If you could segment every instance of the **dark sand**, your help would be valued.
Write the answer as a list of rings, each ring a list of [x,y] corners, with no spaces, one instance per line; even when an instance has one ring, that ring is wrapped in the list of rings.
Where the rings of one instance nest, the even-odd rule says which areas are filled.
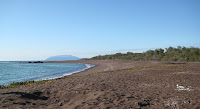
[[[200,108],[200,63],[196,62],[190,63],[178,63],[156,62],[140,62],[136,61],[114,60],[110,61],[102,60],[97,61],[95,60],[83,60],[79,61],[68,61],[66,62],[83,63],[93,64],[97,67],[76,74],[58,79],[54,82],[47,84],[40,84],[36,86],[5,89],[0,89],[0,108],[16,109],[21,108],[32,108],[39,109],[37,108],[62,109],[87,109],[89,108],[94,109],[98,108],[103,109],[107,109],[112,108],[117,109],[140,108],[181,108],[179,109],[186,108],[190,109],[193,108]],[[180,86],[176,87],[178,83]],[[184,85],[184,88],[180,87]]]

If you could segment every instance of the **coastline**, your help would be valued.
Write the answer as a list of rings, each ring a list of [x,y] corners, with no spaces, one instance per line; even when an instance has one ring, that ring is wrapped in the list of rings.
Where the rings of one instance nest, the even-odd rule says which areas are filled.
[[[60,78],[55,79],[55,81],[43,84],[39,84],[34,86],[27,86],[16,88],[0,89],[0,108],[48,108],[71,109],[75,108],[79,109],[86,108],[132,108],[176,108],[197,108],[200,104],[197,100],[200,96],[200,82],[196,80],[198,80],[200,76],[199,69],[200,62],[190,63],[173,63],[150,61],[142,61],[120,60],[80,60],[76,61],[58,61],[61,63],[78,63],[91,64],[96,66],[84,71]],[[190,88],[190,91],[177,89],[177,84],[186,88]],[[58,63],[54,61],[53,63]]]
[[[85,71],[90,69],[96,66],[91,64],[85,64],[87,67],[81,70],[75,71],[70,73],[67,73],[62,75],[63,76],[53,77],[53,78],[42,79],[38,81],[41,81],[41,80],[56,80],[57,79],[65,78],[66,77],[71,75],[74,75]],[[48,63],[48,62],[45,62],[45,63]],[[69,63],[69,62],[66,62],[66,63]],[[84,63],[81,63],[81,64],[84,64]],[[54,63],[53,61],[52,63]],[[79,64],[79,63],[76,63]],[[56,62],[55,62],[56,63]],[[88,66],[87,65],[88,65]]]
[[[55,76],[52,76],[50,75],[42,78],[38,77],[38,78],[36,77],[27,79],[27,78],[23,80],[12,82],[2,83],[1,81],[0,88],[2,87],[6,87],[12,85],[10,84],[21,83],[23,84],[25,82],[34,81],[34,82],[46,80],[54,80],[59,78],[63,78],[63,77],[71,75],[77,73],[82,72],[95,66],[95,65],[84,63],[78,63],[74,62],[72,63],[79,65],[77,64],[81,65],[79,64],[83,65],[83,67],[79,69],[72,71],[66,71],[59,75],[57,75],[51,74]],[[14,63],[19,64],[29,64],[31,65],[33,63],[39,65],[41,64],[39,63],[45,63],[42,61],[36,61],[30,62],[32,61],[25,61],[27,62],[23,61],[14,61],[10,62],[6,61],[1,63],[9,63],[14,64],[12,63],[16,64]],[[60,63],[58,62],[44,62],[47,63]],[[64,63],[71,63],[69,62],[61,62]],[[58,71],[59,73],[59,70]]]

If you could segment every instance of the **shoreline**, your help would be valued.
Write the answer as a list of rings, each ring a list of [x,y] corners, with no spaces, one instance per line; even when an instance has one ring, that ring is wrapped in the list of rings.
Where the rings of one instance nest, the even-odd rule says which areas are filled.
[[[86,64],[84,65],[89,64],[93,66],[92,68],[90,65],[90,68],[86,68],[82,70],[73,72],[68,74],[63,74],[62,76],[51,78],[44,79],[38,80],[32,80],[36,82],[38,81],[49,80],[55,80],[64,79],[71,76],[77,76],[88,75],[90,73],[95,73],[105,71],[107,71],[112,70],[117,68],[107,68],[109,65],[101,67],[101,68],[94,69],[95,67],[102,66],[101,63],[102,62],[106,61],[109,62],[120,62],[133,61],[131,60],[122,60],[118,59],[120,60],[74,60],[58,61],[41,61],[39,62],[45,63],[71,63],[82,64]],[[168,62],[160,61],[161,62],[157,61],[134,61],[137,62],[141,62],[143,63],[147,62],[160,63],[164,64],[162,63],[166,63],[170,64]],[[185,64],[185,62],[172,62],[174,63],[170,63],[173,64]],[[8,86],[9,84],[7,85],[0,85],[1,86]],[[193,63],[200,63],[198,62],[190,62]],[[24,81],[18,81],[21,82],[26,82]],[[31,63],[30,64],[34,63],[34,61]],[[128,68],[126,67],[125,67],[123,68]],[[188,61],[187,63],[189,63]],[[41,63],[37,63],[39,64]],[[31,79],[30,81],[32,81]],[[16,83],[15,81],[14,83]],[[94,70],[91,70],[92,69]]]
[[[73,63],[80,64],[84,64],[86,67],[80,70],[75,71],[67,73],[63,73],[61,76],[57,76],[49,78],[48,77],[43,79],[37,79],[31,80],[33,79],[29,80],[19,81],[14,82],[4,85],[5,84],[0,84],[0,86],[4,86],[5,87],[11,85],[9,84],[18,83],[23,83],[29,81],[27,82],[32,81],[38,82],[36,81],[50,80],[54,80],[67,77],[68,76],[69,76],[79,73],[83,72],[96,66],[96,65],[84,63],[78,63],[74,62]],[[63,62],[59,61],[60,62],[50,62],[46,61],[48,62],[44,61],[45,62],[41,61],[43,63],[71,63],[73,62],[67,62],[68,61]],[[35,62],[30,63],[30,62],[27,63],[29,63],[31,64]],[[20,60],[19,62],[21,63]]]
[[[200,62],[190,63],[169,63],[165,62],[145,61],[117,60],[80,60],[78,61],[65,61],[59,63],[71,63],[86,63],[95,65],[95,67],[88,69],[84,71],[60,78],[56,79],[52,82],[48,82],[44,84],[39,84],[32,86],[27,86],[16,88],[0,89],[0,108],[36,108],[40,109],[45,108],[74,109],[75,108],[79,109],[96,108],[197,108],[200,106],[200,102],[196,101],[200,98],[200,81],[198,81],[200,77]],[[178,90],[183,87],[185,89]]]
[[[89,65],[93,65],[88,68],[89,67],[87,67],[81,70],[72,72],[73,73],[66,73],[61,76],[60,76],[57,77],[44,79],[38,80],[35,81],[49,80],[55,80],[64,78],[70,76],[83,72],[92,68],[96,66],[91,64]],[[85,63],[76,63],[79,64],[83,64]],[[84,64],[86,65],[88,65],[88,64]],[[67,63],[67,62],[66,61],[66,63]]]

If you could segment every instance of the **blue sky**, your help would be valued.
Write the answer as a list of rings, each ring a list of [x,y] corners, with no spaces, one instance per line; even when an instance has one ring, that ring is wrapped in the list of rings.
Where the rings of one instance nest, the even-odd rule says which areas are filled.
[[[149,49],[164,48],[171,46],[175,47],[179,45],[188,47],[192,46],[196,47],[200,47],[200,0],[1,0],[0,5],[0,61],[11,60],[42,60],[50,56],[59,55],[74,55],[80,57],[90,57],[101,54],[109,54],[119,52],[125,52],[129,51],[136,52],[142,52]]]

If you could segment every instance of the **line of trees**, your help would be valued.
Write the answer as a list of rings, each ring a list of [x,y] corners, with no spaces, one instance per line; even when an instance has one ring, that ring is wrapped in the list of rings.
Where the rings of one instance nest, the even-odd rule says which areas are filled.
[[[140,61],[138,60],[146,61],[150,60],[157,61],[187,61],[191,62],[196,61],[200,61],[200,48],[192,47],[189,48],[185,47],[178,46],[177,48],[171,47],[165,48],[165,50],[160,48],[161,49],[149,50],[148,51],[141,53],[134,53],[130,52],[124,53],[118,53],[109,55],[105,55],[101,56],[101,55],[90,58],[93,60],[98,60],[115,59],[124,59],[135,60]]]

